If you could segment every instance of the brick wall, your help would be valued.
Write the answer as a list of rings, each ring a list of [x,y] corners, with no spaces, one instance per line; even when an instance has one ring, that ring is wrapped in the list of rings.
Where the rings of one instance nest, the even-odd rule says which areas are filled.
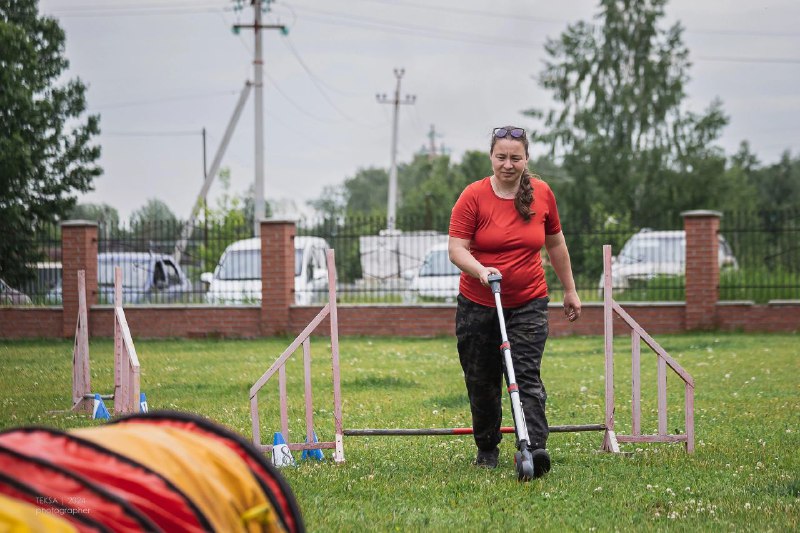
[[[63,310],[61,335],[65,337],[74,336],[78,313],[78,289],[77,272],[85,269],[85,276],[87,305],[91,306],[97,302],[97,252],[98,242],[97,223],[79,220],[62,223],[62,302]]]
[[[131,332],[134,338],[213,338],[222,337],[243,338],[259,336],[261,312],[257,306],[220,308],[196,305],[185,306],[178,305],[152,307],[125,307],[125,315]],[[113,308],[109,306],[95,306],[90,310],[89,329],[90,335],[101,337],[113,337]]]
[[[686,236],[686,280],[685,284],[686,304],[686,328],[690,330],[706,330],[714,328],[716,324],[715,306],[718,300],[719,283],[718,240],[719,221],[722,214],[714,211],[689,211],[683,213]]]
[[[294,249],[295,224],[287,221],[262,221],[260,225],[262,294],[260,334],[268,336],[285,333],[290,329],[289,309],[294,300],[294,288],[295,253]]]
[[[319,312],[320,306],[294,306],[294,223],[282,221],[266,221],[261,224],[262,260],[262,302],[260,306],[236,307],[216,307],[201,305],[135,306],[124,309],[134,338],[260,337],[281,334],[297,335]],[[717,230],[719,226],[719,213],[707,211],[692,211],[684,214],[687,242],[686,303],[622,303],[627,312],[652,334],[669,333],[712,328],[722,331],[775,332],[795,332],[800,330],[800,302],[777,302],[766,305],[737,302],[717,302],[718,289]],[[63,224],[63,308],[0,307],[0,339],[73,337],[77,318],[77,269],[86,269],[87,298],[90,303],[89,324],[90,336],[113,337],[112,307],[97,305],[97,225],[89,222],[77,221]],[[417,306],[343,305],[338,306],[340,335],[453,336],[455,304],[430,304]],[[573,335],[603,335],[602,304],[585,304],[582,319],[572,324],[565,320],[559,302],[550,305],[550,330],[552,336]],[[624,334],[630,331],[620,320],[615,319],[615,333]],[[327,320],[317,329],[317,334],[328,335],[329,327]]]

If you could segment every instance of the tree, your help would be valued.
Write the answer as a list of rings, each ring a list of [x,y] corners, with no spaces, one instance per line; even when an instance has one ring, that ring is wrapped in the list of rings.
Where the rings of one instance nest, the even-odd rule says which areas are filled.
[[[727,122],[718,101],[713,102],[703,114],[687,113],[682,107],[690,64],[689,53],[682,40],[683,29],[679,22],[665,30],[659,27],[667,0],[601,0],[598,26],[584,22],[573,24],[557,39],[548,39],[545,47],[548,59],[539,79],[541,85],[551,91],[559,107],[545,114],[535,109],[525,114],[545,118],[543,131],[534,133],[534,140],[548,145],[551,154],[563,162],[564,171],[575,179],[575,185],[562,200],[588,224],[593,205],[603,205],[612,215],[631,216],[635,223],[646,223],[652,215],[665,209],[713,208],[720,195],[725,176],[725,158],[721,150],[713,146]]]
[[[13,283],[31,278],[26,265],[37,260],[39,255],[34,242],[35,229],[63,218],[76,203],[76,193],[92,190],[92,181],[103,172],[96,163],[100,155],[100,147],[92,144],[92,138],[99,133],[99,115],[83,117],[86,107],[84,83],[77,79],[62,82],[60,78],[69,65],[64,55],[65,35],[54,18],[39,16],[36,0],[0,0],[0,140],[0,227],[4,228],[0,243],[0,276]]]
[[[93,221],[110,226],[112,228],[118,228],[120,224],[120,218],[117,209],[105,203],[98,204],[88,203],[82,203],[74,206],[67,215],[67,219],[78,220],[86,220]]]
[[[237,196],[238,201],[243,207],[246,222],[251,228],[254,227],[255,207],[255,185],[253,182],[244,193]],[[266,200],[264,203],[264,218],[272,218],[274,212],[273,205],[274,201]]]
[[[344,183],[344,194],[347,198],[346,211],[351,214],[356,213],[363,215],[374,215],[379,214],[386,215],[388,191],[388,172],[384,169],[368,168],[366,169],[359,169],[355,176],[346,179]]]
[[[328,220],[336,220],[345,215],[347,202],[343,188],[340,186],[326,185],[318,198],[307,202],[307,205],[314,209],[321,218]]]
[[[759,208],[763,210],[770,210],[797,209],[800,204],[800,157],[792,158],[789,151],[784,151],[779,162],[756,171],[751,174],[751,181],[759,192]]]
[[[178,219],[166,203],[156,198],[149,198],[145,205],[134,212],[130,218],[131,225],[142,225],[158,223],[164,223],[170,225],[175,225]]]

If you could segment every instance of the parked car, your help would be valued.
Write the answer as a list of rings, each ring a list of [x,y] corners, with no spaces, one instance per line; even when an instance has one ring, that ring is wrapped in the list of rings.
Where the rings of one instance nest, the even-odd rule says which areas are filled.
[[[201,280],[208,284],[207,301],[213,304],[256,304],[261,302],[261,242],[258,237],[234,242],[225,249],[214,272],[206,272],[201,275]],[[295,292],[295,303],[301,305],[312,304],[322,299],[328,288],[328,275],[325,252],[329,245],[322,237],[297,236],[294,240],[295,254],[294,286]]]
[[[30,297],[24,293],[11,287],[2,279],[0,279],[0,305],[30,305],[32,302]]]
[[[411,302],[421,299],[435,299],[453,302],[459,293],[459,284],[461,271],[450,261],[447,243],[441,243],[432,247],[427,251],[422,264],[417,271],[412,272],[409,288]]]
[[[61,305],[62,264],[58,261],[43,261],[27,265],[35,272],[35,277],[23,286],[23,291],[29,295],[37,304],[54,305]]]
[[[190,297],[191,285],[179,266],[171,255],[143,252],[105,252],[98,254],[98,288],[100,303],[114,303],[114,267],[119,266],[122,270],[123,304],[184,302]]]
[[[616,289],[628,289],[632,280],[650,280],[658,276],[679,276],[685,274],[685,251],[686,245],[685,230],[657,231],[642,229],[627,241],[618,255],[612,258],[612,287]],[[738,263],[724,237],[719,235],[718,257],[720,269],[738,269]],[[601,275],[598,286],[601,292],[603,287],[603,279]]]

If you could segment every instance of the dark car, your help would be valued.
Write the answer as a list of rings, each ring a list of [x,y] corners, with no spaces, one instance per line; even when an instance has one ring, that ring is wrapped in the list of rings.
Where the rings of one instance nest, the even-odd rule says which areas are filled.
[[[191,294],[191,286],[180,267],[171,255],[143,252],[109,252],[98,254],[98,290],[100,297],[100,303],[114,303],[114,270],[117,265],[122,268],[122,281],[123,303],[166,303],[187,301]]]

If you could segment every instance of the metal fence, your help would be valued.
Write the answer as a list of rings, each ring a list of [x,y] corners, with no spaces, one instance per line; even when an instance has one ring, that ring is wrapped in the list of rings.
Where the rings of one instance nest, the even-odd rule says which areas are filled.
[[[25,296],[25,302],[29,301],[34,305],[61,305],[61,251],[62,247],[60,226],[55,225],[47,225],[36,232],[36,245],[38,249],[38,261],[28,265],[30,272],[30,278],[18,287],[19,291]]]
[[[720,233],[726,237],[737,263],[721,270],[719,289],[721,300],[747,300],[763,303],[773,300],[791,299],[800,300],[800,209],[791,210],[732,213],[725,213],[720,222]]]
[[[438,218],[397,220],[397,231],[387,231],[385,217],[353,217],[331,220],[304,220],[297,224],[295,284],[296,304],[322,303],[327,296],[326,275],[322,248],[329,246],[336,250],[339,298],[342,303],[378,303],[453,302],[458,292],[458,270],[449,262],[446,252],[448,213]],[[166,222],[119,227],[101,224],[98,228],[98,287],[100,303],[111,302],[114,266],[123,266],[126,304],[205,303],[220,305],[256,305],[261,297],[259,242],[252,240],[252,227],[241,220],[208,227],[201,222],[193,229],[178,262],[175,257],[182,224]],[[583,301],[601,301],[602,244],[611,244],[615,254],[614,275],[615,298],[624,301],[681,301],[685,299],[685,238],[682,219],[678,213],[666,215],[649,229],[611,218],[583,217],[574,221],[562,220],[577,287]],[[725,213],[720,224],[720,299],[766,301],[778,299],[800,299],[800,212],[796,211],[749,213]],[[41,261],[30,268],[36,273],[31,282],[20,288],[35,305],[61,305],[61,229],[56,227],[38,233]],[[559,301],[564,294],[544,251],[543,259],[552,301]]]
[[[449,213],[439,217],[430,217],[425,221],[414,219],[398,219],[395,232],[385,231],[386,219],[381,217],[355,218],[317,222],[306,221],[298,227],[298,235],[316,235],[324,238],[336,249],[337,265],[341,286],[337,289],[342,301],[386,303],[430,302],[453,302],[458,293],[459,271],[448,261],[446,248]],[[611,218],[587,218],[573,222],[563,221],[563,229],[570,251],[576,285],[584,301],[601,301],[602,244],[611,244],[618,255],[618,264],[631,264],[614,280],[618,295],[628,300],[680,300],[684,299],[682,220],[678,214],[670,214],[657,226],[660,231],[635,227]],[[563,297],[563,290],[544,252],[543,261],[551,296],[555,300]]]

